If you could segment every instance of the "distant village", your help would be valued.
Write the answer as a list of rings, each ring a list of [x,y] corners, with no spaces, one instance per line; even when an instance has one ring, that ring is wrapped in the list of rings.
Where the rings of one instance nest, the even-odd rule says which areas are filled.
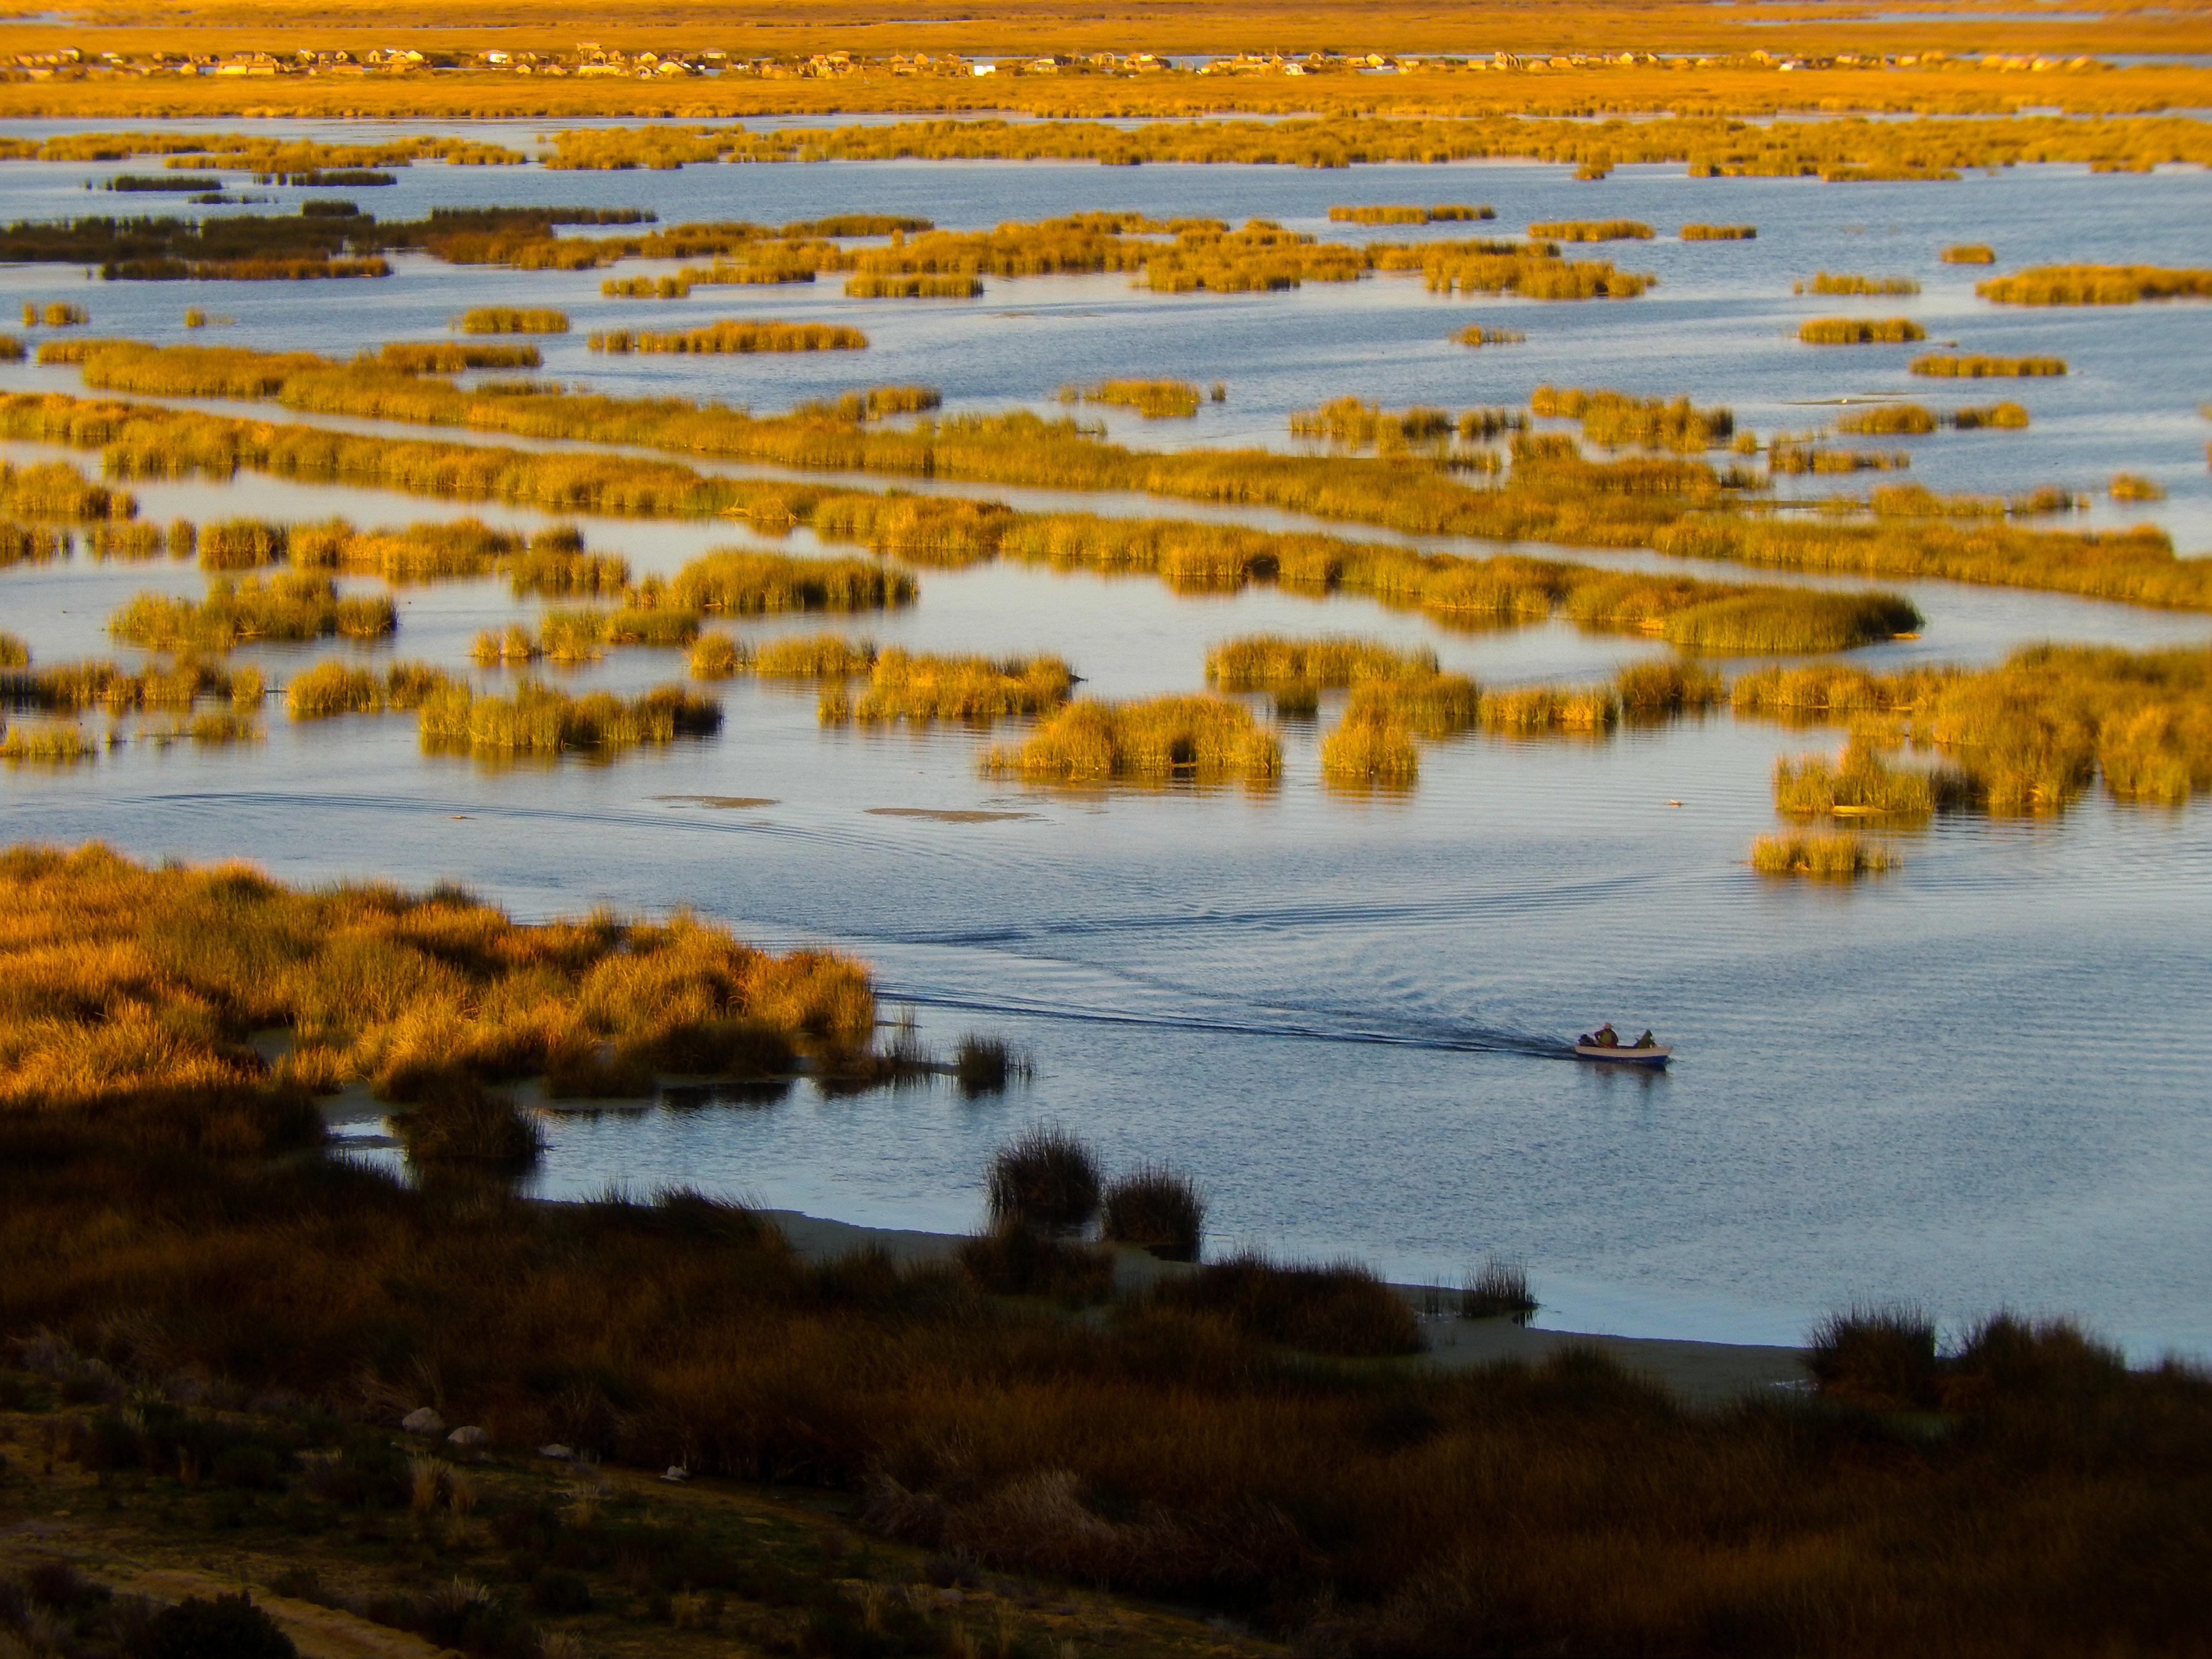
[[[1794,71],[1965,67],[2011,72],[2106,68],[2095,58],[2004,55],[1841,53],[1820,58],[1756,52],[1740,55],[1568,54],[1547,56],[1497,52],[1462,55],[1343,54],[1189,56],[1108,52],[1019,58],[979,58],[922,53],[870,57],[839,52],[790,57],[747,57],[720,50],[623,52],[585,41],[568,53],[520,51],[428,52],[401,47],[198,54],[179,52],[88,53],[73,48],[20,56],[0,66],[0,78],[23,80],[210,76],[482,75],[667,79],[744,76],[764,79],[908,76],[1312,76],[1474,72],[1549,73],[1597,71],[1626,67]]]

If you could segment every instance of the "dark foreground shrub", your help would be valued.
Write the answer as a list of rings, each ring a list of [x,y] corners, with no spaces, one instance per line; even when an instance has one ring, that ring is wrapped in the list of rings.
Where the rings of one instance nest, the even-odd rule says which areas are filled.
[[[155,1614],[147,1626],[142,1650],[144,1659],[297,1659],[296,1647],[264,1611],[254,1606],[247,1594],[219,1595],[210,1601],[193,1597]]]
[[[997,1295],[1043,1297],[1073,1305],[1088,1305],[1104,1301],[1111,1292],[1113,1274],[1111,1257],[1094,1248],[1072,1243],[1015,1221],[999,1223],[991,1231],[963,1242],[957,1255],[962,1268],[980,1288]]]
[[[1189,1276],[1161,1283],[1152,1294],[1167,1305],[1218,1314],[1254,1337],[1318,1353],[1353,1357],[1408,1354],[1421,1351],[1423,1344],[1417,1318],[1409,1304],[1365,1267],[1346,1262],[1323,1266],[1279,1265],[1254,1252],[1199,1269]]]
[[[543,1138],[537,1124],[511,1101],[469,1079],[457,1079],[449,1085],[429,1090],[412,1108],[395,1119],[395,1127],[410,1159],[419,1164],[463,1161],[521,1170],[534,1164],[543,1150]]]
[[[1139,1246],[1163,1260],[1191,1262],[1199,1259],[1204,1233],[1205,1199],[1191,1180],[1165,1166],[1148,1164],[1112,1182],[1104,1194],[1102,1232],[1108,1240]]]
[[[1079,1140],[1054,1126],[1034,1127],[1001,1149],[994,1160],[988,1178],[988,1203],[994,1223],[1017,1222],[1036,1229],[1071,1230],[1085,1227],[1099,1211],[1101,1181],[1097,1157]]]
[[[1894,1304],[1878,1307],[1855,1305],[1848,1311],[1827,1316],[1813,1330],[1808,1364],[1824,1394],[1877,1410],[1927,1409],[1939,1404],[1939,1372],[1935,1322],[1917,1309]]]

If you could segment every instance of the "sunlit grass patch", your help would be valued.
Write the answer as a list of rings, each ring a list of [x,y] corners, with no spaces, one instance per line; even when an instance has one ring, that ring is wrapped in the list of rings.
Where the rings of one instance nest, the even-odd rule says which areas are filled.
[[[1850,879],[1889,870],[1898,862],[1893,854],[1852,833],[1832,835],[1794,835],[1756,838],[1752,847],[1751,861],[1753,869],[1765,875],[1835,879]]]
[[[1043,720],[1031,736],[1015,749],[993,749],[982,762],[986,770],[1044,781],[1077,783],[1115,781],[1273,784],[1281,775],[1281,744],[1273,732],[1258,725],[1243,705],[1211,697],[1167,696],[1121,705],[1079,699]]]

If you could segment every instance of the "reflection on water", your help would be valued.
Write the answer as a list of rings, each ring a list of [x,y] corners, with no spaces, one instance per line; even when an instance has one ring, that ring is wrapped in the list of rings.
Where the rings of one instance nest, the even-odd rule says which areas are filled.
[[[1162,1156],[1188,1167],[1212,1193],[1218,1243],[1366,1255],[1395,1276],[1449,1279],[1492,1251],[1528,1261],[1552,1324],[1783,1341],[1853,1294],[1913,1297],[1955,1319],[2000,1304],[2079,1311],[2140,1350],[2212,1347],[2203,1297],[2212,1064],[2212,836],[2206,816],[2086,802],[2060,820],[1942,819],[1894,840],[1903,867],[1849,890],[1761,880],[1745,866],[1776,757],[1842,740],[1717,716],[1587,744],[1468,738],[1426,746],[1412,795],[1351,799],[1321,788],[1317,744],[1340,706],[1285,727],[1285,777],[1273,791],[1056,793],[979,774],[983,733],[822,728],[811,689],[737,680],[722,736],[604,765],[501,769],[422,754],[405,716],[286,725],[248,750],[126,745],[77,770],[0,773],[5,840],[108,840],[138,855],[251,859],[295,881],[363,875],[463,882],[523,915],[689,906],[774,947],[828,942],[866,954],[936,1048],[984,1029],[1034,1053],[1035,1083],[1000,1099],[963,1100],[949,1084],[851,1096],[802,1079],[767,1091],[720,1087],[630,1110],[549,1114],[542,1192],[687,1182],[863,1222],[959,1230],[978,1219],[983,1160],[1013,1127],[1048,1115],[1094,1139],[1114,1165]],[[2141,305],[2100,313],[1993,313],[1934,253],[1948,240],[1992,240],[2005,266],[2066,258],[2203,264],[2202,173],[2100,178],[2029,167],[1947,187],[1691,179],[1650,167],[1606,182],[1608,215],[1758,222],[1755,244],[1638,244],[1625,258],[1665,277],[1647,300],[1601,307],[1438,302],[1403,282],[1219,301],[1132,294],[1117,278],[1007,285],[977,307],[871,308],[869,362],[595,362],[580,336],[607,318],[847,314],[835,283],[644,307],[599,300],[596,275],[452,270],[415,261],[388,283],[234,285],[190,300],[241,320],[228,339],[331,350],[441,333],[448,313],[520,285],[579,318],[551,372],[617,391],[668,390],[779,405],[866,380],[939,383],[957,407],[1047,398],[1060,381],[1169,369],[1231,382],[1231,404],[1169,434],[1116,422],[1140,441],[1285,442],[1287,410],[1351,391],[1393,404],[1521,402],[1538,380],[1694,394],[1766,429],[1820,419],[1803,400],[1902,390],[1941,406],[1994,396],[1905,381],[1899,356],[1798,348],[1789,281],[1821,268],[1920,276],[1928,292],[1897,308],[1980,351],[2060,351],[2075,374],[2028,388],[2029,433],[1945,435],[1917,445],[1914,477],[1938,489],[2094,484],[2122,466],[2167,482],[2173,499],[2141,512],[2208,544],[2200,354],[2174,349],[2203,311]],[[410,170],[380,213],[459,201],[653,201],[665,219],[906,210],[960,225],[1120,204],[1321,226],[1333,200],[1492,200],[1506,228],[1580,204],[1558,168],[1263,170],[833,166],[634,175]],[[1352,631],[1437,649],[1446,667],[1491,682],[1600,677],[1659,647],[1560,624],[1467,635],[1360,599],[1317,600],[1271,590],[1179,598],[1156,582],[1007,567],[923,574],[918,605],[848,629],[915,649],[1061,653],[1106,697],[1197,689],[1206,647],[1235,633]],[[2044,636],[2143,644],[2206,638],[2206,621],[2024,593],[1906,584],[1929,628],[1858,661],[1986,660]],[[140,588],[198,593],[196,569],[75,563],[0,571],[7,626],[49,661],[109,651],[105,617]],[[544,515],[250,478],[135,484],[149,517],[348,516],[365,525],[468,513],[529,528]],[[463,664],[471,635],[533,611],[490,580],[401,590],[398,639],[368,656]],[[100,331],[180,339],[185,290],[15,267],[0,275],[19,295],[82,298]],[[1563,1041],[1606,1018],[1676,1045],[1668,1074],[1629,1077],[1561,1057]],[[741,527],[599,520],[587,535],[663,573]],[[10,218],[82,211],[84,167],[0,168]],[[678,653],[628,650],[561,681],[630,691],[681,674]],[[1449,328],[1512,311],[1529,344],[1473,353],[1443,344]],[[969,489],[1038,503],[1197,515],[1182,506]],[[243,651],[276,680],[326,651]],[[11,367],[6,386],[72,386],[64,372]],[[739,625],[751,637],[822,623],[781,618]]]

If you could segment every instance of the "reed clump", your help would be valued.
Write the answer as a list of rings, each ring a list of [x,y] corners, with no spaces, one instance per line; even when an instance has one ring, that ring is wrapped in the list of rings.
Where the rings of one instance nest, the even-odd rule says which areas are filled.
[[[1921,286],[1916,280],[1905,277],[1873,277],[1856,273],[1831,273],[1821,270],[1808,283],[1800,281],[1793,284],[1793,292],[1819,295],[1909,295],[1921,293]]]
[[[1757,239],[1756,226],[1736,225],[1686,224],[1680,228],[1679,239],[1685,241],[1746,240]]]
[[[1852,833],[1829,835],[1795,835],[1758,837],[1752,845],[1751,863],[1755,870],[1765,875],[1847,880],[1893,869],[1897,861],[1893,854]]]
[[[549,308],[480,307],[465,312],[456,324],[461,332],[474,335],[527,334],[566,334],[571,325],[566,313]]]
[[[2007,357],[1978,355],[1930,354],[1914,359],[1908,368],[1911,374],[1936,378],[1994,378],[2063,376],[2069,372],[2066,360],[2054,356],[2029,356]]]
[[[200,568],[211,572],[250,570],[283,562],[288,553],[288,532],[284,526],[260,520],[239,519],[200,526],[196,539]]]
[[[15,634],[0,631],[0,670],[12,670],[27,667],[32,661],[32,653],[27,645]]]
[[[2154,481],[2136,474],[2122,472],[2113,475],[2107,487],[2107,493],[2114,501],[2154,501],[2166,499],[2167,491]]]
[[[2009,401],[2002,401],[1991,405],[1960,407],[1950,414],[1947,422],[1958,430],[1990,429],[2026,429],[2030,424],[2029,412],[2023,405]]]
[[[1666,449],[1682,453],[1697,453],[1725,442],[1735,433],[1733,413],[1726,408],[1696,409],[1685,396],[1673,400],[1638,398],[1613,391],[1557,387],[1541,385],[1531,394],[1530,409],[1536,416],[1579,420],[1586,439],[1609,448],[1632,446]]]
[[[1616,675],[1614,691],[1625,715],[1632,720],[1666,718],[1717,707],[1729,700],[1730,688],[1723,678],[1693,661],[1669,660],[1631,664]]]
[[[1802,342],[1819,345],[1841,345],[1877,343],[1901,343],[1925,340],[1925,329],[1914,320],[1903,318],[1879,319],[1833,318],[1808,320],[1801,325],[1797,336]]]
[[[1994,264],[1996,256],[1993,249],[1986,245],[1961,244],[1946,246],[1940,254],[1941,261],[1948,264],[1978,264],[1984,265]]]
[[[1203,399],[1197,386],[1184,380],[1111,380],[1085,387],[1063,386],[1059,392],[1060,402],[1106,404],[1135,409],[1145,419],[1194,418]]]
[[[820,714],[824,724],[910,722],[920,724],[954,720],[984,727],[1002,718],[1050,713],[1066,702],[1073,681],[1066,663],[1054,656],[998,659],[913,653],[892,647],[876,655],[866,684],[856,697],[848,698],[842,687],[823,693]]]
[[[1116,705],[1088,699],[1074,701],[1042,720],[1034,733],[1017,749],[993,749],[981,763],[987,771],[1058,783],[1164,782],[1272,786],[1281,775],[1281,748],[1275,733],[1258,725],[1243,705],[1212,697],[1168,696]]]
[[[1526,1266],[1492,1256],[1468,1273],[1462,1283],[1457,1311],[1462,1319],[1507,1317],[1523,1322],[1540,1306],[1533,1296]]]
[[[93,759],[100,746],[74,722],[44,722],[29,725],[11,722],[0,738],[0,761],[8,764],[69,765]]]
[[[722,320],[689,331],[659,332],[620,330],[592,333],[587,342],[592,350],[614,354],[642,353],[739,354],[864,349],[869,344],[866,335],[855,328],[824,324],[790,324],[771,319],[757,321]]]
[[[1483,221],[1496,218],[1495,210],[1486,205],[1446,204],[1433,206],[1402,205],[1332,205],[1328,213],[1332,222],[1364,224],[1423,224],[1433,222]]]
[[[1527,337],[1524,332],[1486,325],[1468,325],[1455,332],[1451,337],[1455,343],[1473,348],[1495,344],[1524,343]]]
[[[980,277],[967,272],[937,274],[859,272],[847,278],[843,290],[848,297],[864,299],[927,299],[933,298],[967,299],[981,296],[986,287]]]
[[[1796,816],[1880,816],[1922,818],[1939,809],[1960,804],[1965,792],[1962,778],[1889,765],[1873,744],[1854,738],[1835,760],[1820,754],[1778,758],[1773,776],[1774,800],[1778,811]]]
[[[396,610],[388,597],[338,597],[329,578],[282,570],[265,579],[250,576],[240,581],[212,577],[204,602],[143,592],[110,618],[109,631],[118,641],[150,649],[222,653],[253,641],[302,641],[335,635],[362,640],[384,638],[396,629]]]
[[[2077,264],[2033,268],[1976,284],[1977,295],[1997,303],[2034,306],[2107,306],[2184,298],[2212,298],[2212,269],[2172,269],[2141,265]]]
[[[1640,222],[1621,219],[1598,221],[1565,221],[1531,223],[1527,233],[1532,240],[1577,243],[1590,243],[1628,240],[1649,240],[1655,235],[1651,227]]]
[[[0,513],[17,518],[85,525],[127,520],[136,518],[138,505],[133,496],[88,480],[78,469],[66,462],[47,461],[21,466],[0,461]]]
[[[381,347],[376,360],[380,366],[406,374],[449,374],[479,369],[535,369],[543,366],[542,352],[535,345],[486,345],[436,343],[387,343]]]
[[[870,561],[857,559],[800,559],[731,549],[713,550],[682,568],[668,586],[671,603],[685,610],[736,615],[799,611],[854,611],[894,608],[913,602],[917,590],[913,577]]]
[[[1619,723],[1621,711],[1619,696],[1611,686],[1563,687],[1535,686],[1504,690],[1482,695],[1478,706],[1478,720],[1485,730],[1510,735],[1538,735],[1556,732],[1603,734]]]
[[[1923,435],[1936,431],[1939,422],[1934,412],[1915,404],[1882,404],[1849,411],[1837,422],[1838,432],[1871,435]]]
[[[1108,1182],[1103,1192],[1099,1215],[1101,1236],[1105,1241],[1139,1247],[1164,1261],[1196,1262],[1202,1252],[1206,1201],[1195,1180],[1167,1164],[1147,1162]]]
[[[607,759],[639,746],[665,746],[679,738],[708,738],[720,729],[720,704],[675,687],[662,687],[631,700],[600,691],[577,697],[535,680],[525,679],[506,697],[479,693],[457,682],[425,697],[417,714],[424,748],[434,752],[463,752],[494,758],[520,756],[550,757],[574,752]]]
[[[842,679],[869,673],[879,656],[874,642],[826,633],[810,635],[787,635],[762,642],[744,653],[744,665],[762,678]]]
[[[1433,677],[1439,672],[1436,653],[1427,648],[1403,651],[1382,642],[1344,635],[1299,640],[1269,635],[1237,638],[1208,649],[1204,671],[1207,683],[1231,691],[1265,690],[1298,684],[1343,688],[1370,680],[1389,681],[1412,677]]]
[[[1322,741],[1320,759],[1323,782],[1340,789],[1410,789],[1418,780],[1419,757],[1408,725],[1382,702],[1363,702],[1348,707],[1341,721]]]
[[[1095,1154],[1082,1140],[1054,1125],[1037,1125],[1007,1144],[994,1157],[988,1173],[987,1195],[992,1220],[1052,1233],[1065,1233],[1085,1228],[1099,1214],[1103,1175]]]

